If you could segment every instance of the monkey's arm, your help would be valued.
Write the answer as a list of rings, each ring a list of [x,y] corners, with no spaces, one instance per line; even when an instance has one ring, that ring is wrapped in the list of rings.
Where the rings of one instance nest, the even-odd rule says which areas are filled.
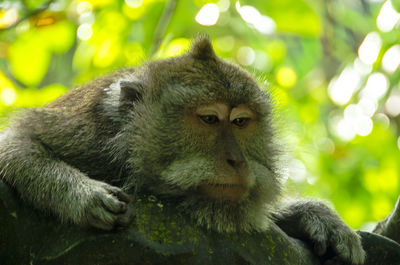
[[[298,200],[286,203],[279,212],[274,213],[273,217],[276,224],[290,236],[310,242],[312,245],[316,254],[322,256],[326,254],[329,248],[333,251],[339,259],[354,264],[363,264],[365,257],[365,253],[362,247],[359,235],[353,231],[344,223],[336,213],[321,202],[308,200]]]
[[[61,160],[57,159],[40,141],[33,139],[27,135],[14,130],[10,129],[0,134],[0,177],[17,190],[21,197],[40,209],[55,214],[63,220],[83,225],[88,225],[107,230],[111,229],[118,225],[128,224],[130,220],[127,210],[128,196],[118,188],[99,181],[88,178],[85,174]]]

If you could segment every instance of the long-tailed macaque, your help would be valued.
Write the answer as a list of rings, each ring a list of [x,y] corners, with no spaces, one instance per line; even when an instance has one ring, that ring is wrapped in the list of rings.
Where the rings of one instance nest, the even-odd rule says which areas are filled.
[[[150,62],[140,67],[121,70],[76,88],[53,102],[42,107],[23,111],[0,136],[0,177],[17,191],[22,198],[40,210],[49,212],[59,217],[62,221],[109,230],[129,224],[132,218],[128,205],[130,198],[126,193],[153,194],[164,201],[175,200],[178,209],[188,216],[195,224],[220,232],[248,232],[266,230],[270,222],[275,222],[290,235],[308,239],[312,243],[317,254],[322,256],[328,247],[332,248],[341,259],[352,264],[363,264],[364,252],[358,235],[353,231],[329,208],[322,203],[308,200],[302,200],[283,205],[279,201],[281,189],[281,177],[280,152],[274,125],[274,112],[269,92],[261,88],[247,72],[217,57],[208,38],[201,36],[196,38],[190,51],[179,57]]]

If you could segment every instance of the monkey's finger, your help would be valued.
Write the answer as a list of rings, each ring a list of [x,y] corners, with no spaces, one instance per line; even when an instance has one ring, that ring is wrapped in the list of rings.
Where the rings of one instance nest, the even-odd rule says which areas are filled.
[[[91,210],[88,217],[88,225],[89,225],[96,228],[108,231],[112,230],[114,227],[115,222],[117,218],[117,216],[106,211],[103,207],[98,207],[91,209]]]
[[[327,245],[325,241],[317,241],[319,242],[314,242],[314,251],[318,256],[322,256],[326,253],[327,249]]]
[[[108,195],[102,198],[102,205],[109,211],[113,213],[118,214],[125,213],[127,210],[127,205],[126,203],[119,200],[114,196],[112,195]]]
[[[337,254],[345,260],[351,260],[351,255],[350,250],[351,246],[348,246],[343,243],[335,242],[332,245],[332,247],[335,253]]]
[[[124,202],[129,203],[130,201],[130,196],[124,192],[120,190],[119,192],[115,193],[115,196],[120,200]]]
[[[129,226],[132,221],[134,218],[136,214],[132,207],[129,207],[126,213],[119,215],[116,221],[116,223],[118,226],[122,226],[125,227]]]
[[[112,224],[107,223],[100,220],[94,219],[93,219],[89,221],[89,225],[95,228],[101,229],[102,230],[109,231],[114,229],[114,225]]]
[[[346,264],[342,262],[344,261],[342,261],[337,257],[335,257],[331,259],[324,262],[323,265],[339,265]]]
[[[328,246],[329,241],[328,243],[327,235],[323,232],[321,231],[325,231],[323,229],[319,229],[320,232],[319,233],[315,233],[312,237],[311,235],[311,240],[315,255],[322,256],[327,252]]]
[[[127,193],[123,192],[120,188],[111,186],[107,186],[106,189],[108,191],[115,196],[121,201],[128,203],[130,202],[130,197]]]
[[[350,233],[345,236],[347,237],[340,236],[336,236],[336,235],[332,237],[332,242],[331,244],[334,251],[341,259],[347,261],[352,263],[350,264],[362,264],[365,259],[365,252],[363,249],[358,235],[354,233]]]

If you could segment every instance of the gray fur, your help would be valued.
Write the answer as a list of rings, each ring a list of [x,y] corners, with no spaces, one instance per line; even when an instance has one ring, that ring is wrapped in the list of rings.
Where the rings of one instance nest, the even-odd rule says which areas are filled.
[[[44,107],[23,111],[10,127],[0,134],[0,177],[17,190],[21,197],[39,209],[57,215],[61,220],[108,230],[129,223],[132,217],[128,205],[129,199],[125,192],[134,192],[155,195],[162,200],[172,200],[177,202],[177,208],[199,225],[221,232],[241,232],[262,231],[268,228],[272,214],[275,221],[296,236],[303,236],[315,244],[317,254],[324,254],[327,246],[333,247],[340,257],[354,264],[362,264],[364,256],[359,237],[345,225],[335,213],[324,205],[310,201],[290,204],[279,211],[277,204],[281,190],[280,150],[276,140],[271,99],[268,92],[262,91],[250,75],[237,67],[221,60],[216,56],[208,39],[200,36],[195,42],[191,51],[180,57],[149,63],[139,68],[124,69],[77,88]],[[200,135],[184,126],[183,113],[197,106],[224,101],[231,106],[246,105],[257,114],[257,125],[249,138],[235,140],[249,168],[249,189],[246,197],[237,204],[227,203],[207,197],[198,191],[198,185],[205,181],[212,181],[218,177],[217,172],[221,162],[218,154],[217,144],[207,141],[207,135]]]
[[[321,255],[325,254],[328,248],[332,248],[344,260],[352,261],[355,264],[362,264],[365,259],[365,253],[362,249],[360,239],[355,232],[350,229],[346,224],[341,221],[339,216],[323,203],[315,200],[298,200],[294,201],[286,201],[280,209],[279,212],[275,212],[273,217],[278,225],[287,233],[291,236],[312,242],[316,254]]]

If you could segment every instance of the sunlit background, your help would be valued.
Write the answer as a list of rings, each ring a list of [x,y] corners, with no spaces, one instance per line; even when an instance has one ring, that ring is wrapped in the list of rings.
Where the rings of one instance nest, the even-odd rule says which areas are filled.
[[[291,156],[287,178],[288,192],[295,196],[317,197],[330,201],[344,219],[354,228],[369,229],[390,212],[400,191],[399,177],[400,173],[400,118],[400,0],[281,0],[277,1],[255,0],[250,1],[160,0],[61,0],[57,1],[41,0],[12,1],[0,2],[0,128],[4,128],[11,112],[20,108],[41,106],[63,94],[72,87],[120,67],[138,65],[147,60],[179,55],[188,49],[192,37],[198,32],[204,32],[211,36],[216,52],[221,56],[244,67],[257,77],[263,86],[272,90],[281,114],[280,121],[281,131],[285,134]]]

